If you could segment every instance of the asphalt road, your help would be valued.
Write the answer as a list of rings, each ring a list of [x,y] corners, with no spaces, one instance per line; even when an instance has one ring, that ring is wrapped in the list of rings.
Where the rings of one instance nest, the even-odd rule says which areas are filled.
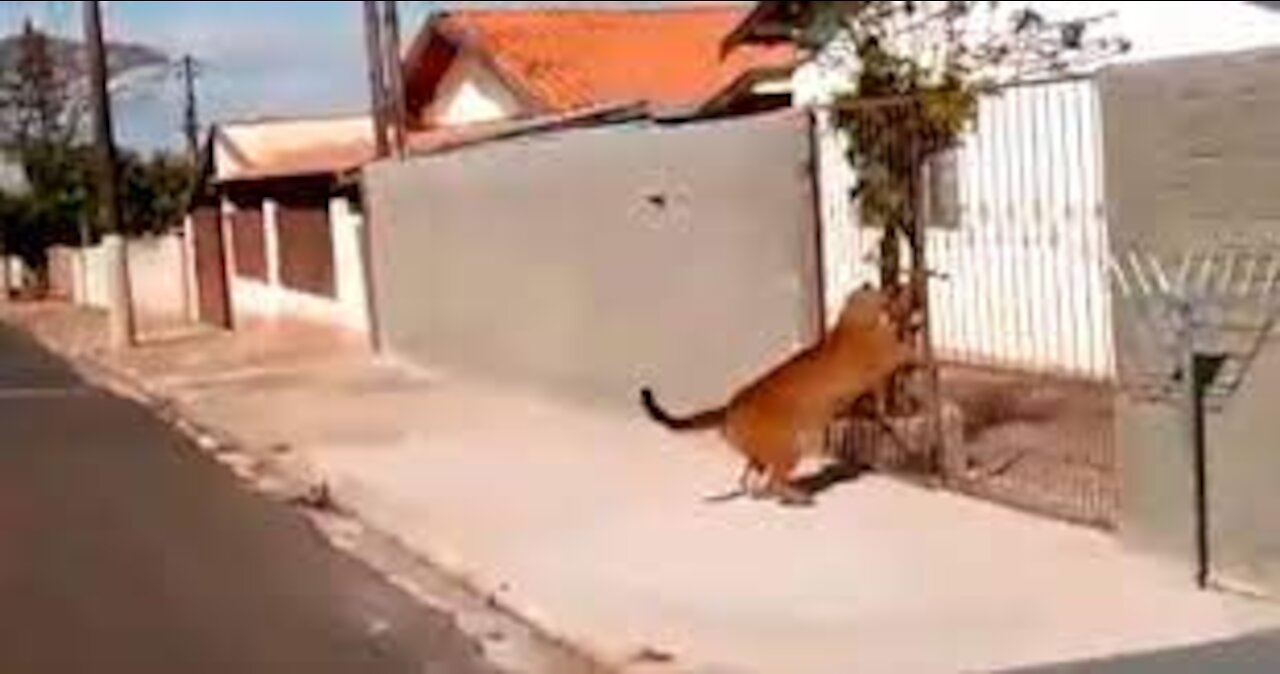
[[[360,674],[489,672],[475,650],[446,618],[426,610],[361,565],[331,549],[301,515],[253,493],[141,406],[90,388],[57,359],[17,332],[0,325],[0,672],[16,674],[62,674],[124,672],[131,674]]]
[[[1216,643],[1194,647],[1171,649],[1161,652],[1120,657],[1112,659],[1051,666],[1025,670],[1007,674],[1272,674],[1280,671],[1280,634],[1269,632]]]

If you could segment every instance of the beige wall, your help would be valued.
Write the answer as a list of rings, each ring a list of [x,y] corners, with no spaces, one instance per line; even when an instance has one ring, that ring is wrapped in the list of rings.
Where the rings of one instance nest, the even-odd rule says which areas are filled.
[[[131,295],[135,310],[143,314],[178,318],[185,317],[188,312],[187,286],[184,282],[184,238],[175,234],[135,239],[128,241],[128,257]],[[57,291],[78,304],[105,309],[108,305],[108,270],[107,257],[101,245],[83,250],[60,246],[50,250],[50,270],[57,278],[52,281]]]
[[[523,108],[518,99],[491,69],[474,56],[463,53],[456,60],[441,80],[435,102],[424,111],[424,122],[429,126],[436,125],[447,126],[515,118],[522,114]]]
[[[1250,53],[1169,61],[1114,69],[1103,80],[1107,188],[1113,244],[1119,251],[1135,245],[1153,253],[1177,256],[1189,248],[1235,240],[1275,246],[1280,229],[1280,124],[1280,49]],[[1275,412],[1280,393],[1280,350],[1271,344],[1254,365],[1242,390],[1208,419],[1208,476],[1213,569],[1218,581],[1274,593],[1280,589],[1280,496],[1280,428]],[[1192,446],[1184,407],[1130,401],[1120,409],[1124,532],[1131,542],[1190,567],[1195,558]],[[1151,344],[1132,339],[1137,324],[1124,303],[1116,303],[1117,331],[1122,366]]]
[[[366,195],[370,208],[376,307],[383,346],[394,354],[446,372],[514,381],[575,398],[631,407],[640,386],[651,383],[677,408],[718,403],[740,383],[814,338],[820,317],[816,223],[810,171],[810,123],[806,114],[790,113],[674,127],[634,124],[565,132],[485,145],[397,164],[378,164],[366,171]]]

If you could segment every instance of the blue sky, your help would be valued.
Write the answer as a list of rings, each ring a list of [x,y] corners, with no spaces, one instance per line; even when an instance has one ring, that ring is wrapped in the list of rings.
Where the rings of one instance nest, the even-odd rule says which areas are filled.
[[[296,2],[171,2],[117,1],[107,3],[107,29],[111,38],[147,44],[176,57],[189,52],[204,63],[200,95],[206,119],[225,119],[267,115],[355,111],[366,101],[360,2],[344,1]],[[116,127],[122,142],[136,146],[177,145],[180,141],[180,81],[155,72],[121,98]],[[79,2],[4,2],[0,4],[0,30],[11,32],[27,15],[47,29],[57,33],[79,35],[80,25]],[[430,3],[405,2],[407,35],[412,35]]]
[[[113,38],[149,44],[176,57],[189,52],[206,63],[200,94],[205,119],[224,120],[249,117],[354,112],[368,105],[359,0],[293,2],[271,1],[169,1],[115,0],[106,3],[108,30]],[[1073,15],[1120,14],[1119,31],[1135,42],[1134,59],[1275,43],[1280,39],[1280,24],[1256,6],[1241,2],[1176,2],[1152,3],[1079,1],[1045,1],[1036,4],[1070,9]],[[157,73],[118,104],[117,132],[124,143],[139,147],[180,146],[180,86],[176,78]],[[52,33],[80,35],[79,1],[4,1],[0,1],[0,34],[16,31],[27,15]],[[573,6],[642,7],[694,4],[687,2],[436,2],[402,0],[405,40],[410,40],[426,15],[433,9],[453,7]]]
[[[188,52],[205,63],[200,92],[205,119],[222,120],[247,117],[357,111],[367,104],[360,2],[354,0],[297,2],[261,1],[201,1],[167,2],[117,0],[106,3],[107,31],[113,39],[144,43],[177,57]],[[157,73],[118,102],[117,129],[122,143],[143,147],[180,144],[180,86],[176,78]],[[27,16],[50,32],[77,35],[81,32],[78,1],[28,2],[0,1],[0,33],[13,32]],[[563,5],[555,2],[401,2],[406,43],[429,12],[441,6]],[[637,2],[592,2],[573,5],[638,6],[673,3]]]

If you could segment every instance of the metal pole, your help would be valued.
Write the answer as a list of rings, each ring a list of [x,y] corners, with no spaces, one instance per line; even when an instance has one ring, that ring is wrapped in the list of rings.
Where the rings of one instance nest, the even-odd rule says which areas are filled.
[[[181,60],[185,94],[184,119],[184,132],[187,140],[189,157],[193,178],[199,179],[196,175],[201,169],[201,144],[197,88],[196,84],[197,76],[195,59],[189,54],[185,54]],[[192,244],[193,227],[187,227],[188,219],[183,220],[180,253],[182,276],[183,317],[187,320],[193,320],[193,287],[189,273],[192,261],[189,248]]]
[[[1199,588],[1205,589],[1209,586],[1210,576],[1210,566],[1207,483],[1207,461],[1204,399],[1204,388],[1201,369],[1202,365],[1200,357],[1192,352],[1187,359],[1188,370],[1187,374],[1193,448],[1196,567],[1196,581]]]
[[[1195,563],[1197,586],[1207,590],[1212,580],[1211,529],[1208,481],[1207,437],[1205,399],[1209,387],[1217,377],[1226,360],[1225,356],[1199,353],[1196,346],[1196,308],[1188,301],[1180,301],[1176,307],[1176,314],[1179,320],[1178,337],[1182,354],[1182,379],[1186,401],[1192,453]]]
[[[77,280],[77,286],[74,291],[79,294],[75,299],[75,303],[87,306],[89,281],[88,276],[88,251],[92,242],[92,238],[88,219],[88,215],[82,214],[78,220],[79,248],[79,253],[78,257],[80,265],[79,272],[76,276]]]
[[[1193,436],[1196,525],[1197,583],[1201,589],[1208,589],[1212,581],[1211,533],[1211,511],[1209,502],[1207,440],[1205,399],[1209,387],[1216,378],[1226,360],[1225,356],[1200,354],[1192,352],[1188,360],[1190,368],[1191,422]]]
[[[8,254],[6,239],[7,234],[3,223],[0,223],[0,304],[7,303],[11,298],[12,290],[10,280],[10,270],[11,266]]]
[[[378,4],[375,0],[364,0],[363,4],[366,41],[368,74],[371,98],[371,113],[376,156],[381,159],[389,155],[389,142],[387,132],[387,93],[385,84],[384,61],[384,48]]]
[[[109,301],[110,344],[115,348],[127,348],[134,343],[134,319],[131,305],[128,273],[127,250],[122,236],[118,168],[113,133],[106,50],[104,45],[100,2],[96,0],[84,0],[83,5],[91,99],[98,161],[98,200],[100,221],[106,234],[104,249],[107,256],[110,294]]]
[[[384,43],[385,56],[384,63],[389,113],[392,136],[392,146],[397,157],[402,158],[406,151],[408,119],[401,55],[401,40],[398,9],[398,3],[394,0],[384,2]]]
[[[911,259],[911,273],[909,288],[915,309],[919,312],[920,321],[917,332],[911,336],[916,340],[925,365],[925,410],[928,426],[928,469],[934,476],[945,480],[951,477],[944,474],[945,436],[939,370],[933,346],[933,330],[929,283],[927,220],[922,208],[921,178],[925,169],[926,157],[923,146],[921,112],[915,104],[907,112],[907,178],[906,195],[908,216],[905,222],[909,228]]]

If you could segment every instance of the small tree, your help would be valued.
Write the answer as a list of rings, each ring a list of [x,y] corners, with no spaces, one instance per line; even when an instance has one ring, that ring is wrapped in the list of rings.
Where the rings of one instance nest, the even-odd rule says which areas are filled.
[[[1088,17],[1054,21],[1020,3],[964,0],[933,1],[881,0],[866,2],[827,1],[774,3],[775,20],[790,26],[792,39],[827,60],[826,66],[847,73],[849,80],[835,103],[838,125],[847,132],[850,143],[849,160],[860,178],[855,191],[864,220],[882,227],[881,264],[882,283],[893,288],[901,283],[902,271],[899,256],[904,240],[911,247],[918,277],[912,290],[923,293],[922,251],[914,250],[921,238],[918,212],[920,171],[930,157],[953,146],[976,115],[978,97],[1002,84],[1084,68],[1130,47],[1123,38],[1090,35],[1090,27],[1106,17]]]
[[[46,152],[52,147],[71,146],[80,134],[85,108],[82,93],[79,89],[82,78],[78,68],[57,48],[60,43],[37,29],[28,21],[24,26],[22,33],[11,41],[11,64],[0,73],[0,141],[7,150],[22,158],[29,152]]]
[[[880,227],[880,286],[895,292],[903,289],[903,243],[911,258],[910,294],[913,318],[903,322],[903,337],[926,346],[927,282],[924,224],[920,212],[922,170],[933,156],[954,146],[977,114],[979,97],[1004,83],[1032,79],[1084,67],[1129,48],[1125,39],[1092,36],[1090,28],[1100,17],[1052,21],[1021,3],[954,0],[940,1],[881,0],[871,1],[760,2],[752,20],[770,24],[760,37],[793,41],[813,55],[825,71],[845,75],[834,101],[835,121],[849,141],[848,159],[859,180],[852,193],[865,223]],[[927,398],[933,421],[927,459],[930,469],[938,470],[942,437],[937,370],[930,366]],[[916,405],[903,393],[903,376],[890,390],[890,407],[910,412]]]
[[[7,249],[39,269],[46,245],[74,236],[78,220],[89,199],[86,160],[76,146],[81,129],[84,108],[77,87],[77,74],[72,65],[59,55],[56,41],[27,22],[18,36],[7,41],[6,68],[0,74],[0,149],[22,166],[30,189],[23,197],[14,199],[5,222]]]
[[[88,95],[82,44],[48,35],[27,23],[19,35],[0,42],[0,151],[21,165],[30,188],[22,196],[10,196],[1,221],[9,251],[24,258],[33,268],[42,269],[47,246],[59,244],[78,245],[83,243],[82,226],[92,242],[101,234],[97,229],[93,151],[85,138]],[[121,153],[123,200],[126,212],[126,233],[159,231],[172,226],[193,172],[189,162],[163,153],[147,159],[128,153]],[[163,55],[135,45],[110,45],[112,81],[135,70],[165,63]]]
[[[123,206],[126,231],[130,234],[163,233],[178,225],[183,217],[187,197],[194,184],[195,172],[189,158],[184,154],[162,152],[146,157],[130,154],[123,155]]]

